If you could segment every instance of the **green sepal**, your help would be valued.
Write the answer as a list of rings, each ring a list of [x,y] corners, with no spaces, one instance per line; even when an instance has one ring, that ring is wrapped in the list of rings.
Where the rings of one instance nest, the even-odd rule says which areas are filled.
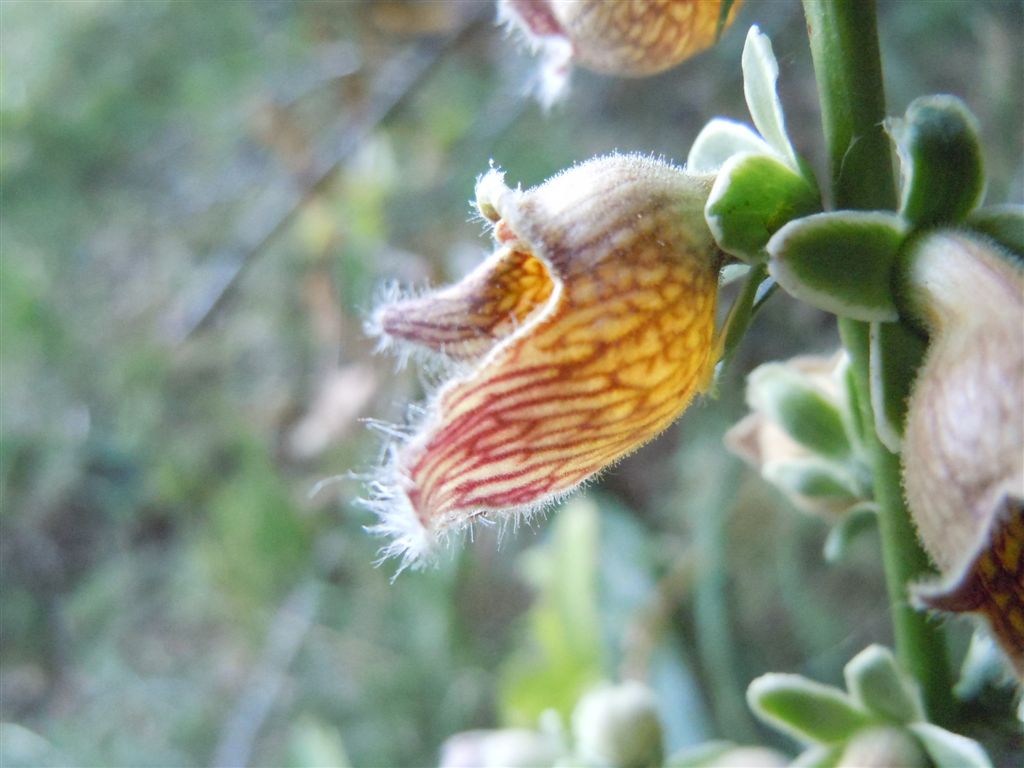
[[[844,558],[853,542],[868,531],[877,529],[878,523],[877,513],[878,507],[872,502],[863,502],[846,511],[837,523],[831,527],[826,537],[823,548],[823,556],[827,563],[834,564],[841,562]]]
[[[745,124],[723,118],[714,118],[702,129],[692,143],[686,164],[686,171],[696,174],[716,172],[734,155],[749,152],[761,154],[772,154],[772,149],[755,131]]]
[[[765,260],[764,248],[773,234],[789,221],[820,211],[821,207],[818,194],[802,176],[773,155],[749,153],[742,153],[733,156],[721,167],[705,207],[705,216],[718,245],[728,253],[750,263]]]
[[[959,678],[953,690],[956,697],[963,701],[969,701],[982,695],[986,688],[999,688],[1005,683],[1005,658],[988,631],[979,628],[974,631],[961,667]]]
[[[765,415],[768,420],[777,424],[793,439],[814,453],[831,458],[844,459],[850,454],[851,448],[843,420],[838,408],[799,372],[786,364],[775,362],[761,365],[749,374],[747,385],[747,400],[752,409]]]
[[[796,154],[787,135],[782,105],[777,94],[777,83],[779,70],[770,39],[755,25],[750,28],[747,36],[741,58],[744,81],[744,93],[748,108],[755,126],[765,140],[791,168],[797,169],[798,165]]]
[[[946,95],[935,95],[917,98],[908,106],[903,119],[889,119],[885,126],[896,145],[901,163],[902,186],[900,214],[916,227],[962,221],[981,201],[985,186],[982,151],[978,136],[977,120],[960,99]]]
[[[914,734],[936,768],[992,768],[993,764],[982,746],[976,741],[951,732],[932,724],[923,722],[909,725],[908,729]]]
[[[906,232],[905,225],[897,215],[879,212],[841,211],[812,215],[786,224],[768,242],[767,249],[770,259],[770,272],[784,289],[796,298],[837,315],[863,321],[893,321],[898,317],[891,284],[894,262]]]
[[[870,325],[869,338],[869,377],[871,401],[877,435],[883,444],[893,453],[898,453],[901,449],[907,405],[918,368],[927,349],[927,341],[908,326],[900,322],[875,322]]]
[[[1024,259],[1024,206],[1007,204],[1005,205],[987,206],[974,211],[968,218],[967,223],[973,229],[989,237],[1019,257]]]
[[[871,645],[859,653],[845,665],[844,674],[847,690],[857,704],[885,720],[899,724],[921,721],[926,719],[918,688],[899,668],[891,650],[879,645]]]
[[[846,694],[837,688],[820,684],[795,674],[769,673],[753,680],[747,690],[747,699],[751,710],[767,723],[805,743],[838,744],[846,741],[852,734],[874,722],[868,714],[858,709]]]
[[[770,483],[789,492],[815,499],[824,499],[849,500],[851,505],[856,499],[854,482],[843,469],[832,462],[818,458],[792,459],[766,462],[762,468],[762,475]]]

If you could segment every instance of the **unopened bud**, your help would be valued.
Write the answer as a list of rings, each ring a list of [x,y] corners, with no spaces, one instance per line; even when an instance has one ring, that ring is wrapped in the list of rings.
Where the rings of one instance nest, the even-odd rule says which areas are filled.
[[[661,765],[663,756],[662,729],[656,710],[656,701],[652,691],[638,682],[629,681],[619,685],[607,685],[594,689],[582,697],[573,713],[573,728],[576,739],[576,750],[579,758],[599,765],[609,765],[621,768],[653,768]]]

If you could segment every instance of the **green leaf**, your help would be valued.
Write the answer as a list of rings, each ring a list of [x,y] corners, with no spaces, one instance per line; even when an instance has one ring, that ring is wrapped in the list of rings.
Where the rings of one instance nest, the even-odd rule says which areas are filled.
[[[979,743],[966,737],[955,734],[939,727],[928,723],[916,723],[907,727],[916,736],[936,768],[992,768],[992,762],[983,748]]]
[[[848,510],[836,524],[830,529],[825,541],[823,549],[823,555],[827,563],[834,564],[841,562],[854,541],[868,531],[876,529],[878,524],[877,513],[877,506],[872,502],[863,502]]]
[[[747,385],[747,400],[752,409],[764,414],[769,420],[776,423],[792,438],[813,452],[824,456],[843,459],[849,456],[851,448],[842,417],[836,405],[797,370],[784,363],[766,363],[749,373]]]
[[[754,24],[748,33],[741,59],[744,79],[744,95],[755,126],[765,140],[792,169],[799,168],[797,158],[786,132],[783,110],[776,89],[779,70],[770,39]]]
[[[973,212],[968,219],[968,224],[975,230],[988,236],[1018,256],[1024,259],[1024,205],[1008,205],[987,206]]]
[[[768,154],[772,152],[771,148],[758,134],[745,124],[722,118],[715,118],[704,127],[693,141],[686,163],[686,170],[691,173],[705,173],[716,172],[732,156],[745,152]]]
[[[603,663],[597,580],[599,564],[600,518],[596,504],[585,498],[579,497],[563,508],[553,522],[545,542],[524,552],[521,562],[523,572],[538,594],[527,616],[529,634],[525,643],[508,657],[503,666],[500,685],[500,703],[504,723],[531,728],[546,709],[555,709],[567,720],[579,696],[602,677]]]
[[[728,253],[749,262],[763,261],[765,246],[773,234],[789,221],[821,210],[820,201],[816,192],[801,175],[773,156],[765,154],[741,153],[730,158],[721,168],[713,186],[705,208],[705,216],[719,246]]]
[[[894,261],[905,234],[905,227],[901,219],[893,214],[877,212],[842,211],[814,215],[791,222],[778,231],[767,244],[770,260],[770,272],[788,293],[799,299],[837,315],[863,321],[893,321],[898,317],[891,286]]]
[[[770,673],[753,680],[747,690],[747,699],[752,710],[767,723],[805,743],[834,744],[842,743],[858,730],[871,724],[873,720],[864,712],[858,709],[847,695],[837,688],[823,685],[794,674]]]
[[[880,440],[894,454],[901,450],[907,404],[919,365],[923,359],[927,345],[924,339],[903,323],[875,322],[870,325],[869,361],[870,393],[876,430]]]
[[[848,692],[858,704],[882,718],[897,723],[907,723],[924,720],[925,715],[917,686],[899,668],[895,658],[890,650],[879,645],[871,645],[852,658],[843,669]]]
[[[901,163],[902,184],[900,213],[915,226],[928,226],[943,222],[962,221],[980,202],[984,192],[983,161],[976,118],[958,98],[946,95],[918,97],[908,106],[904,118],[888,120],[886,128],[896,144]]]
[[[843,470],[832,462],[814,458],[767,461],[762,468],[762,476],[772,484],[789,492],[812,498],[848,499],[852,504],[856,499],[853,481]]]

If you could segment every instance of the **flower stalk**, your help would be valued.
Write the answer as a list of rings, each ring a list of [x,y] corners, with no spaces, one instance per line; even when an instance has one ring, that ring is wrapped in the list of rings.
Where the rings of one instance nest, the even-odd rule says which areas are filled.
[[[836,209],[895,209],[896,195],[889,143],[883,128],[885,112],[883,81],[876,26],[875,3],[864,0],[803,0],[830,162],[833,202]],[[934,620],[910,606],[908,584],[930,573],[927,556],[919,545],[901,492],[899,456],[888,451],[876,437],[869,393],[869,329],[866,323],[840,318],[841,337],[849,353],[860,402],[867,448],[871,453],[884,564],[898,656],[903,666],[919,681],[928,713],[933,722],[948,723],[954,707],[951,697],[952,680],[943,633]]]

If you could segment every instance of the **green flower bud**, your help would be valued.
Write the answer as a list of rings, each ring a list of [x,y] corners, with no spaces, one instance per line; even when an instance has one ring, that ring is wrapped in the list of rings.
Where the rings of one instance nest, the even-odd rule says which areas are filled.
[[[575,735],[577,755],[584,761],[621,768],[651,768],[662,765],[663,755],[662,727],[656,711],[656,699],[651,690],[636,681],[628,681],[620,685],[605,685],[592,690],[580,699],[573,714],[573,730]]]

